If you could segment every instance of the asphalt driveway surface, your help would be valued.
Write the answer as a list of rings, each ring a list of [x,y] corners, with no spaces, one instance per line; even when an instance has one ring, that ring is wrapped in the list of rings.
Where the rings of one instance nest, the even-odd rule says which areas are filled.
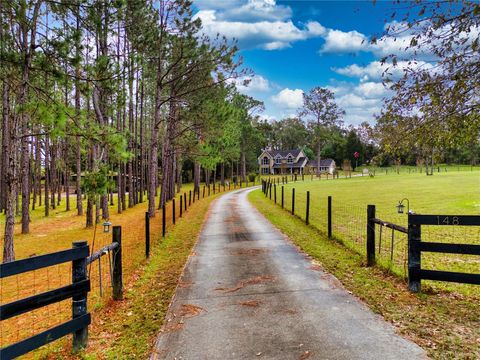
[[[188,262],[167,315],[167,322],[158,337],[151,359],[186,359],[190,360],[217,359],[405,359],[411,360],[427,358],[423,350],[413,343],[395,334],[393,327],[345,290],[334,277],[324,272],[265,219],[247,200],[248,188],[223,195],[213,203],[198,242]]]

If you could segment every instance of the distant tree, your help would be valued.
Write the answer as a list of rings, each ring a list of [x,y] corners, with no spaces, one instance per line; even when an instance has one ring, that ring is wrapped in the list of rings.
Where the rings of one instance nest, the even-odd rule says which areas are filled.
[[[303,94],[303,107],[300,109],[299,116],[307,119],[312,130],[312,133],[317,152],[317,176],[320,175],[321,150],[326,141],[325,135],[327,134],[325,130],[334,126],[338,126],[342,123],[341,119],[345,113],[335,102],[334,95],[331,91],[325,88],[315,87],[308,92]]]
[[[382,116],[383,141],[390,138],[387,142],[391,147],[396,142],[404,144],[406,148],[414,146],[422,155],[429,159],[428,163],[433,167],[433,159],[439,156],[441,149],[452,148],[477,141],[480,134],[480,103],[477,98],[480,88],[480,63],[479,59],[480,43],[480,3],[476,1],[460,1],[450,0],[435,2],[415,0],[395,2],[405,14],[401,21],[393,22],[387,27],[383,38],[379,40],[373,39],[373,43],[389,37],[408,41],[403,50],[385,57],[382,61],[397,67],[401,59],[407,59],[411,65],[425,57],[430,61],[429,66],[412,66],[405,70],[404,76],[393,84],[394,96],[386,102]],[[403,129],[403,139],[393,140],[394,125],[399,129]],[[391,153],[394,149],[386,149]]]
[[[405,75],[394,87],[397,91],[397,100],[403,99],[404,104],[426,107],[440,103],[444,109],[437,117],[437,121],[447,120],[451,115],[466,115],[479,112],[478,92],[480,81],[480,63],[478,59],[480,48],[480,3],[476,1],[465,0],[461,1],[453,0],[434,2],[417,0],[413,1],[402,0],[395,2],[397,6],[402,8],[404,15],[399,22],[392,22],[386,29],[384,36],[396,39],[408,37],[409,41],[406,45],[405,52],[398,52],[385,57],[383,61],[391,60],[393,65],[398,64],[398,60],[407,57],[420,58],[427,55],[436,62],[432,67],[421,67],[409,68]],[[461,124],[461,116],[455,119]]]
[[[314,159],[315,155],[314,156],[314,151],[310,148],[306,146],[302,148],[303,151],[306,156],[310,159]]]
[[[355,129],[351,128],[347,135],[344,151],[344,159],[348,159],[354,171],[359,162],[361,165],[364,161],[364,148],[362,143],[360,139],[355,130]],[[358,159],[353,155],[357,152],[359,155]]]
[[[308,143],[309,137],[309,132],[303,121],[298,118],[287,118],[276,122],[272,124],[273,129],[276,135],[275,138],[274,147],[280,149],[295,149],[300,148],[304,146]]]

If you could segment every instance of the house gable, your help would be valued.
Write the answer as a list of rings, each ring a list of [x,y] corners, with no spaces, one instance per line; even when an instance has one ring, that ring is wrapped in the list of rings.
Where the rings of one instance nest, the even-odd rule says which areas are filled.
[[[262,158],[263,160],[263,157],[267,156],[270,159],[272,159],[272,156],[268,151],[264,150],[260,155],[258,158],[259,162]]]

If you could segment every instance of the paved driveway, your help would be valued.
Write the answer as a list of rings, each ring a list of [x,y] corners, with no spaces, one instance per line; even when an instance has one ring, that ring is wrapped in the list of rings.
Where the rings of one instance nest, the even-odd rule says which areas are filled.
[[[209,215],[193,253],[188,262],[167,316],[167,322],[157,340],[151,359],[186,359],[190,360],[217,359],[405,359],[426,359],[424,352],[416,345],[395,334],[392,327],[346,291],[334,277],[321,271],[262,216],[247,200],[248,188],[223,195],[212,204]]]

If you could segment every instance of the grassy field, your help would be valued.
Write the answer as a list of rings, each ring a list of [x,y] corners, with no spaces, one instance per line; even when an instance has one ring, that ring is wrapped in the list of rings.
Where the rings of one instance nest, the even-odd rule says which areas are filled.
[[[466,171],[464,172],[444,172],[429,176],[416,173],[386,176],[341,178],[333,180],[310,181],[310,177],[304,181],[290,182],[284,185],[284,207],[291,212],[292,200],[292,189],[295,188],[295,214],[304,220],[306,215],[306,192],[310,191],[310,224],[323,232],[327,232],[327,197],[332,195],[333,235],[347,246],[362,254],[366,253],[366,209],[368,204],[376,205],[376,217],[407,227],[407,214],[397,214],[396,204],[405,197],[409,199],[410,207],[415,213],[424,214],[448,215],[480,214],[480,171]],[[376,253],[379,263],[401,277],[406,277],[406,264],[407,238],[405,234],[394,232],[392,237],[392,230],[376,225]],[[444,226],[423,226],[422,231],[422,241],[480,244],[480,227]],[[422,256],[422,268],[429,269],[480,273],[480,258],[472,256],[425,253]],[[466,294],[480,291],[478,287],[467,285],[461,285],[426,281],[425,283],[435,289],[445,289],[459,291]],[[275,188],[277,193],[277,204],[281,203],[281,193],[282,183],[272,189],[272,203],[275,197]]]
[[[340,168],[337,168],[338,176],[339,178],[361,176],[367,177],[370,173],[376,176],[388,176],[421,174],[425,174],[425,167],[402,165],[398,167],[394,166],[381,167],[373,166],[360,165],[353,171],[344,171]],[[471,165],[455,165],[439,164],[434,167],[434,174],[462,172],[462,173],[480,171],[480,165],[473,166]],[[278,175],[273,176],[267,175],[262,175],[263,180],[264,179],[281,177]],[[315,177],[315,175],[309,174],[304,176],[305,181]],[[327,174],[321,174],[322,179],[326,178]],[[297,179],[300,180],[301,176],[297,174]],[[292,179],[290,174],[288,180]],[[330,179],[333,176],[329,175]]]
[[[96,251],[111,242],[111,234],[103,233],[101,223],[96,228],[85,228],[85,217],[76,215],[76,210],[66,211],[64,202],[54,210],[48,218],[43,217],[43,206],[32,212],[32,220],[29,234],[24,235],[20,234],[20,225],[16,226],[15,243],[16,260],[71,248],[73,241],[87,240],[91,250]],[[122,226],[123,271],[126,288],[131,287],[141,275],[139,271],[147,262],[145,258],[145,232],[144,221],[147,205],[146,201],[128,209],[121,214],[117,214],[116,205],[110,207],[110,220],[112,224]],[[0,303],[3,304],[69,284],[71,280],[71,264],[66,264],[42,269],[11,277],[0,279]],[[1,322],[0,331],[0,347],[38,333],[71,318],[71,300],[67,300]],[[89,269],[92,290],[89,294],[89,310],[102,310],[110,300],[111,291],[108,256],[103,256],[100,261],[95,261]],[[156,215],[150,222],[152,242],[157,242],[161,237],[161,212],[157,211]],[[204,205],[199,204],[210,202],[214,194],[203,200],[203,190],[200,195],[200,200],[189,206],[183,217],[195,215]],[[171,201],[167,205],[167,235],[177,227],[173,225]],[[192,184],[187,184],[182,187],[182,194],[187,193],[194,188]],[[178,225],[179,209],[179,193],[176,198],[176,216]],[[3,232],[5,217],[0,215],[0,226]],[[72,197],[72,207],[74,207],[74,198]],[[205,196],[209,195],[207,190]]]
[[[480,294],[478,290],[467,295],[456,292],[430,290],[419,295],[408,292],[405,281],[380,267],[365,267],[365,257],[357,252],[344,246],[338,241],[329,240],[323,232],[311,226],[307,226],[303,220],[286,212],[265,197],[258,189],[249,194],[249,199],[268,219],[297,245],[314,259],[319,267],[336,276],[346,289],[362,300],[374,311],[393,324],[399,333],[417,343],[425,349],[430,357],[437,359],[480,359]],[[327,186],[334,186],[334,180],[331,185],[321,184]]]

